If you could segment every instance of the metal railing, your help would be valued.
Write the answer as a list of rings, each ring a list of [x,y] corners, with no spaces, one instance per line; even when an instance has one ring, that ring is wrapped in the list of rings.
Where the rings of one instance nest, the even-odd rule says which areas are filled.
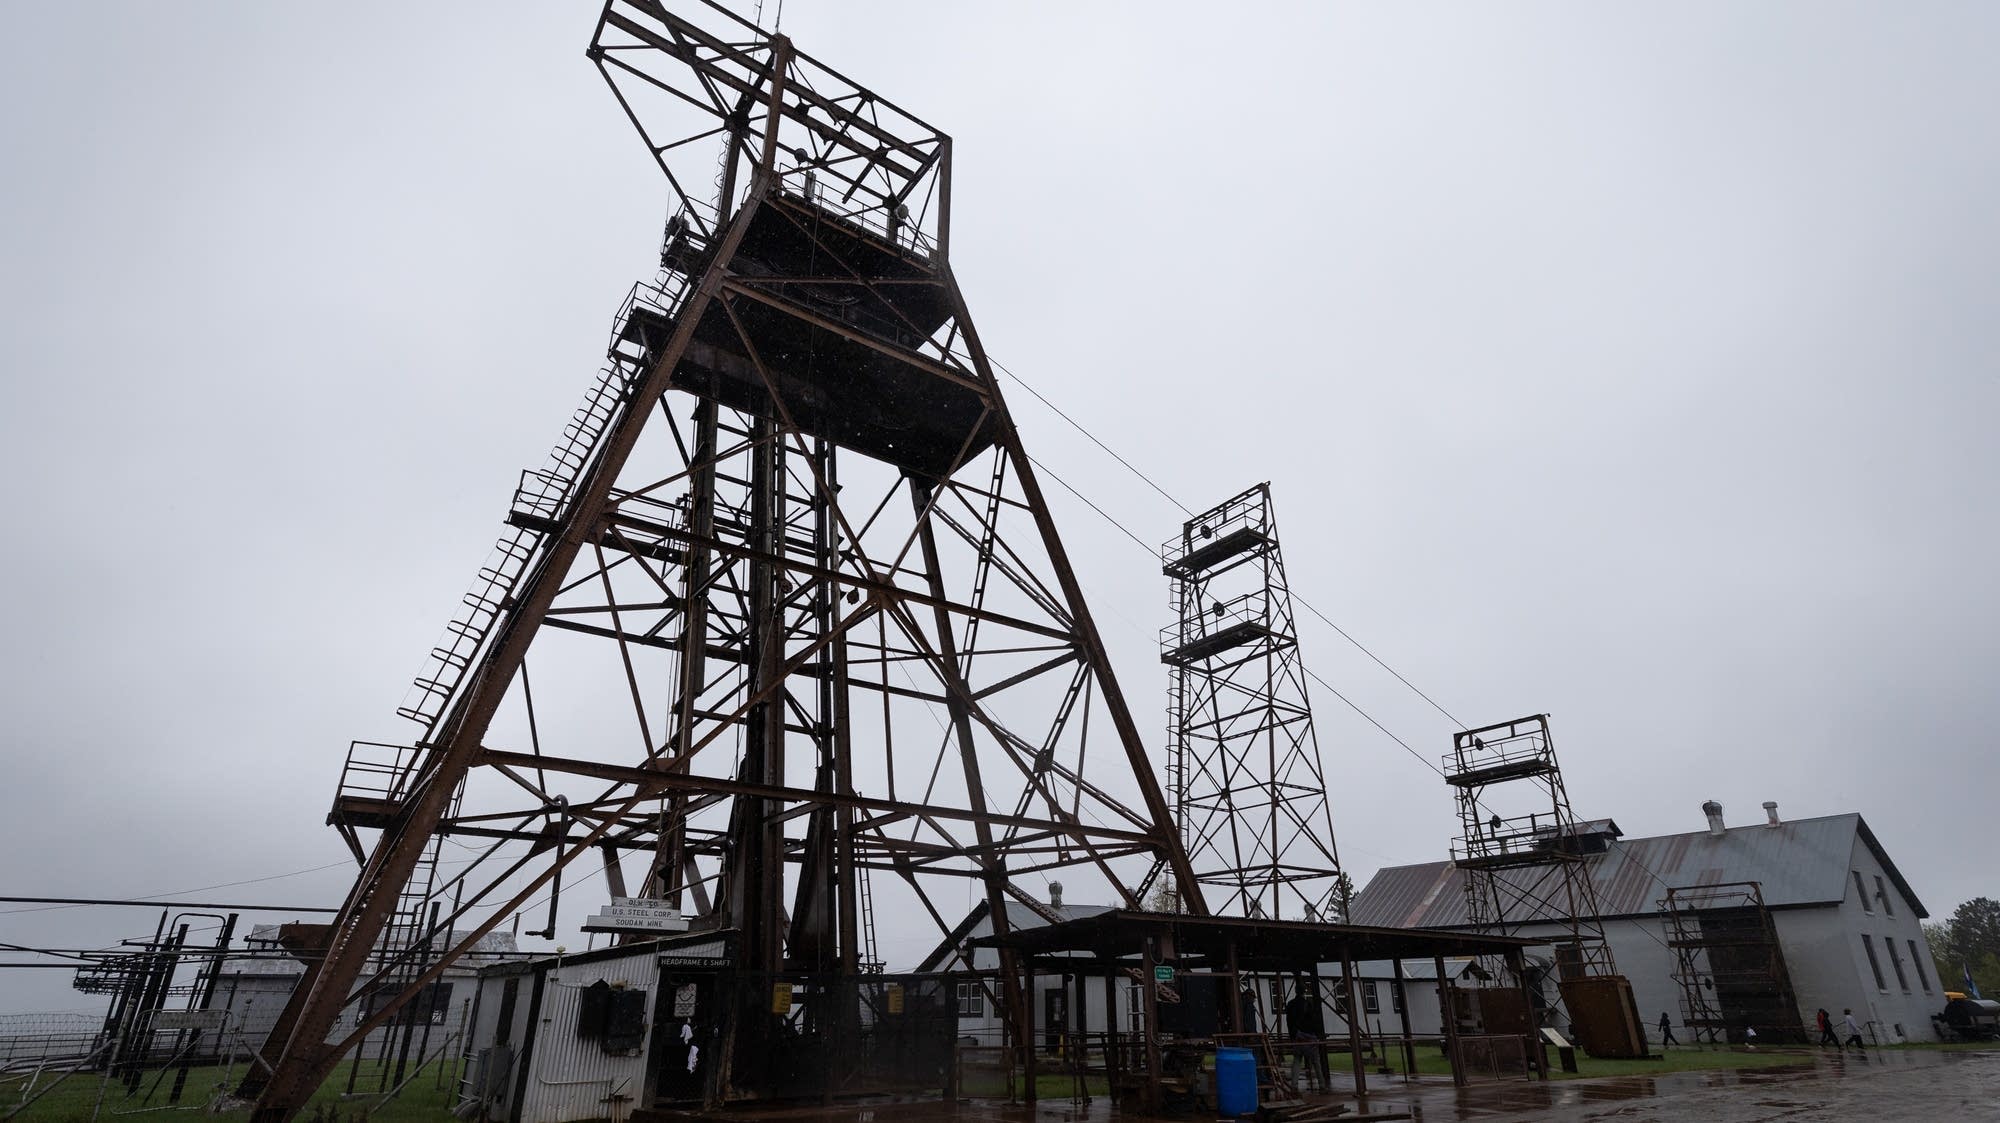
[[[415,772],[423,756],[423,751],[411,746],[363,741],[352,741],[343,766],[339,787],[339,797],[378,800],[388,803],[398,802],[408,794],[413,784]]]
[[[432,731],[482,649],[486,639],[540,547],[547,529],[562,518],[579,484],[600,452],[603,438],[632,397],[640,378],[666,340],[653,338],[645,326],[632,330],[633,318],[641,309],[650,314],[647,320],[671,324],[694,282],[686,275],[666,269],[656,281],[634,284],[616,316],[607,351],[613,361],[599,372],[553,448],[547,466],[523,472],[510,506],[523,523],[498,539],[488,561],[477,572],[473,586],[429,655],[398,713]]]
[[[1260,589],[1228,600],[1215,602],[1197,614],[1188,614],[1173,624],[1160,630],[1161,648],[1170,651],[1180,649],[1243,624],[1255,623],[1273,629],[1272,598],[1268,589]]]
[[[788,166],[780,169],[780,190],[787,197],[812,207],[832,219],[862,228],[877,239],[887,242],[928,262],[936,260],[937,245],[935,239],[921,229],[905,207],[899,206],[900,215],[893,213],[884,205],[875,202],[854,207],[819,177],[811,167]]]

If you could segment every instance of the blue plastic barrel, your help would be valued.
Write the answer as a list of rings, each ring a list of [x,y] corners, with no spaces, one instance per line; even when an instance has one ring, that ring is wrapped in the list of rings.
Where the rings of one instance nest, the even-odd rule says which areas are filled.
[[[1216,1052],[1216,1074],[1217,1106],[1221,1116],[1230,1117],[1254,1114],[1258,1109],[1256,1060],[1251,1050],[1240,1048],[1218,1048]]]

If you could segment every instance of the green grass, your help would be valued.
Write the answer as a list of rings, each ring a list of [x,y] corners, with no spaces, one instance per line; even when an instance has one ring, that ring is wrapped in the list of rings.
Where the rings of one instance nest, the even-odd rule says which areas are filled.
[[[1809,1053],[1768,1049],[1753,1051],[1714,1049],[1674,1048],[1659,1060],[1626,1060],[1593,1058],[1579,1053],[1577,1059],[1578,1073],[1560,1071],[1557,1058],[1551,1049],[1552,1080],[1569,1080],[1632,1075],[1656,1075],[1670,1072],[1771,1067],[1809,1063],[1814,1059]],[[1417,1073],[1421,1075],[1450,1076],[1450,1065],[1434,1043],[1416,1047]],[[1388,1066],[1397,1074],[1402,1073],[1402,1053],[1392,1042],[1383,1054]],[[1345,1058],[1336,1054],[1329,1056],[1329,1065],[1336,1071],[1343,1070]]]
[[[220,1066],[191,1068],[178,1110],[170,1108],[166,1101],[176,1075],[170,1069],[154,1090],[158,1071],[148,1072],[137,1093],[128,1097],[125,1088],[115,1080],[105,1087],[101,1073],[79,1073],[68,1077],[16,1118],[24,1123],[83,1123],[91,1119],[102,1086],[104,1098],[99,1123],[123,1116],[136,1120],[171,1120],[198,1114],[203,1119],[248,1121],[248,1104],[210,1116],[203,1110],[223,1084],[226,1070]],[[425,1069],[397,1098],[377,1107],[378,1094],[343,1100],[351,1066],[344,1063],[310,1100],[300,1118],[308,1123],[427,1123],[448,1119],[456,1096],[455,1082],[448,1078],[439,1090],[436,1069]],[[374,1093],[381,1080],[382,1065],[362,1061],[355,1086],[357,1093]],[[4,1115],[21,1101],[22,1084],[16,1080],[0,1086],[0,1115]],[[231,1074],[239,1081],[245,1068],[239,1063]]]

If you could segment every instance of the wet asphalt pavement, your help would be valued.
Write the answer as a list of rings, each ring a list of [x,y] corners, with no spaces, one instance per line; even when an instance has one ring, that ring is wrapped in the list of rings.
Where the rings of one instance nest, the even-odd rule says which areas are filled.
[[[1443,1076],[1407,1084],[1396,1078],[1371,1079],[1370,1116],[1399,1117],[1430,1123],[1502,1123],[1607,1121],[1611,1123],[1763,1123],[1770,1121],[2000,1121],[2000,1051],[1954,1052],[1912,1050],[1817,1055],[1812,1064],[1760,1069],[1706,1071],[1551,1082],[1511,1080],[1456,1088]],[[990,1102],[946,1103],[915,1101],[835,1108],[800,1107],[749,1112],[748,1118],[783,1123],[1136,1123],[1145,1117],[1117,1111],[1104,1097],[1087,1104],[1057,1097],[1033,1107]],[[1207,1117],[1180,1116],[1175,1123],[1206,1123]]]
[[[1414,1118],[1430,1121],[1477,1120],[1487,1123],[1534,1120],[1568,1123],[1590,1120],[1642,1123],[1701,1120],[1716,1123],[1759,1123],[1778,1120],[2000,1120],[2000,1052],[1871,1052],[1866,1055],[1825,1053],[1814,1065],[1771,1069],[1687,1073],[1470,1089],[1464,1096],[1433,1100],[1428,1094],[1412,1105]]]
[[[1401,1114],[1424,1123],[1499,1123],[1607,1121],[1614,1123],[1765,1123],[1769,1121],[2000,1121],[2000,1052],[1910,1051],[1821,1054],[1809,1065],[1547,1082],[1509,1081],[1456,1088],[1439,1076],[1411,1085],[1389,1077],[1371,1083],[1370,1113]],[[961,1105],[955,1117],[997,1123],[1119,1123],[1120,1115],[1103,1099],[1087,1106],[1059,1100],[1045,1101],[1038,1110]]]

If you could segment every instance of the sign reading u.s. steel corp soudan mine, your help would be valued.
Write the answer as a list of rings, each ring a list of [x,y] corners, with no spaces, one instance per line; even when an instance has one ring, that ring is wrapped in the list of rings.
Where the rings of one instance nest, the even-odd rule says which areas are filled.
[[[664,901],[642,898],[614,897],[609,904],[585,919],[581,927],[585,931],[636,932],[657,932],[666,933],[687,931],[688,923],[681,911]]]

